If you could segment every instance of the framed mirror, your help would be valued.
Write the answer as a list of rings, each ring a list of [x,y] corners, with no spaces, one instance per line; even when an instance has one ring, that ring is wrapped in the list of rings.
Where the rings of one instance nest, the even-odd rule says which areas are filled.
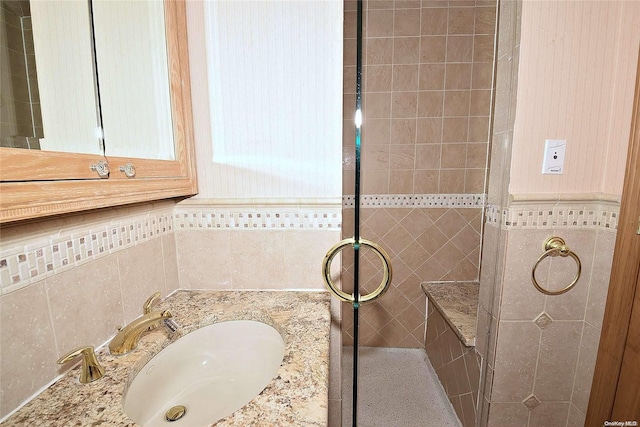
[[[185,1],[156,1],[116,2],[97,0],[91,2],[34,2],[30,8],[33,25],[39,23],[40,4],[53,9],[42,13],[65,20],[91,15],[93,24],[89,32],[95,35],[95,50],[85,48],[94,44],[92,40],[65,46],[51,34],[60,33],[60,28],[45,30],[48,48],[38,48],[42,41],[34,42],[41,102],[45,104],[45,98],[59,100],[67,96],[65,107],[53,102],[51,108],[42,106],[43,136],[39,137],[40,147],[29,149],[10,147],[0,147],[0,223],[95,208],[195,194],[196,187],[186,31]],[[97,72],[77,90],[59,89],[76,77],[68,69],[78,70],[92,68],[94,62]],[[64,143],[56,142],[56,137],[76,126],[81,127],[90,148],[74,147],[69,137],[60,136]],[[93,89],[93,107],[74,98],[81,92],[87,101]],[[86,37],[87,27],[79,23],[76,38]],[[85,64],[73,66],[61,60],[66,56]],[[50,22],[44,26],[63,28],[69,34],[68,25]],[[37,53],[43,49],[49,51],[48,58],[41,59]],[[78,105],[83,105],[81,112],[73,110]],[[65,143],[67,152],[58,150]],[[146,50],[143,55],[135,49]]]

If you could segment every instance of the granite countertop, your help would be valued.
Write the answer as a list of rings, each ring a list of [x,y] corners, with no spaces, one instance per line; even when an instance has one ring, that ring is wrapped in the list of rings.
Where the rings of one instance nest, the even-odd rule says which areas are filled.
[[[467,347],[475,346],[475,340],[477,321],[477,315],[479,288],[478,282],[425,282],[421,285],[423,290],[429,299],[436,307],[451,326],[454,331]]]
[[[328,377],[330,314],[329,310],[330,296],[325,292],[270,291],[191,291],[179,290],[158,304],[154,309],[170,309],[180,329],[171,335],[165,327],[159,327],[143,335],[137,348],[126,355],[112,357],[105,346],[96,353],[105,370],[105,376],[90,384],[79,384],[79,365],[2,423],[3,426],[37,426],[56,427],[105,425],[126,427],[138,426],[124,414],[122,408],[123,393],[135,374],[160,350],[187,333],[204,326],[221,321],[245,319],[258,320],[275,327],[282,335],[286,346],[283,362],[276,376],[259,396],[228,417],[217,422],[211,426],[326,426],[328,418]]]

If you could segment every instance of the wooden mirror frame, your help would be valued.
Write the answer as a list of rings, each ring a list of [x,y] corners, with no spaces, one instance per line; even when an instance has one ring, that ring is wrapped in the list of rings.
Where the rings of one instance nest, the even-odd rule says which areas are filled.
[[[187,40],[186,5],[184,0],[165,0],[165,11],[174,138],[176,161],[104,157],[93,155],[8,148],[0,148],[0,223],[4,223],[106,207],[193,195],[197,193],[197,188]],[[111,172],[109,179],[101,179],[90,169],[90,165],[101,160],[109,161]],[[136,168],[136,176],[128,179],[117,167],[132,162]]]

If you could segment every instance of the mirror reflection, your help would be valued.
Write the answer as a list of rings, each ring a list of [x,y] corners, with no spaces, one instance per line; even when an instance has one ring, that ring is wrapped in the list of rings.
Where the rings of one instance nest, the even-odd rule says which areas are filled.
[[[163,1],[116,2],[99,0],[62,2],[17,0],[0,0],[0,34],[1,102],[0,147],[8,147],[125,157],[175,160]]]
[[[40,149],[39,139],[44,136],[38,87],[31,19],[30,5],[28,1],[0,1],[0,147],[6,147]]]

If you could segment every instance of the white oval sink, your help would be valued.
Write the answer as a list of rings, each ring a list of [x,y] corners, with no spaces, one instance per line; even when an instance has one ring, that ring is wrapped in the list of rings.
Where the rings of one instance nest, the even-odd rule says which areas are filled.
[[[167,426],[181,426],[196,427],[208,425],[228,416],[248,403],[262,391],[275,376],[283,360],[285,346],[282,337],[273,327],[257,321],[239,320],[216,323],[193,331],[168,346],[151,359],[135,377],[127,391],[124,400],[124,412],[135,422],[145,427]],[[180,405],[186,407],[186,412],[178,420],[169,422],[166,418],[167,411]]]

